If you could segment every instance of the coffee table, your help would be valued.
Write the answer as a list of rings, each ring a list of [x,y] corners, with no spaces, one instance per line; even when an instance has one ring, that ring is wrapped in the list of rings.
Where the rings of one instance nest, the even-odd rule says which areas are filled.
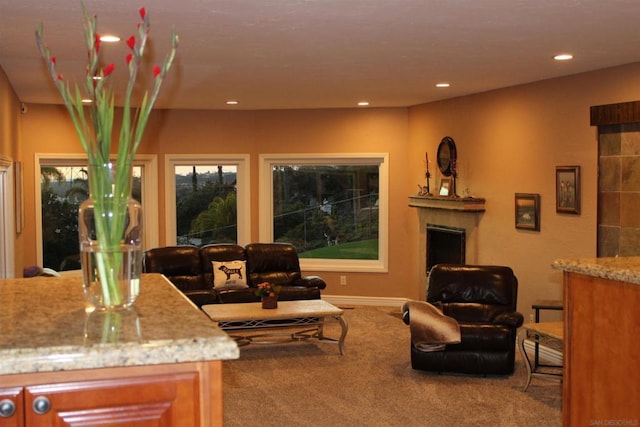
[[[270,344],[282,341],[284,336],[291,341],[299,341],[314,338],[322,342],[333,343],[337,344],[341,355],[344,355],[344,342],[349,327],[343,316],[343,310],[321,299],[312,300],[279,301],[277,309],[263,309],[259,303],[212,304],[202,306],[202,310],[222,329],[229,332],[239,345],[247,345],[251,343]],[[339,339],[324,337],[324,326],[326,318],[333,318],[339,322],[341,330]],[[270,333],[252,334],[247,334],[248,331],[254,331],[267,328]],[[277,332],[284,329],[295,329],[295,331],[287,333]]]
[[[562,351],[563,341],[563,333],[564,323],[561,321],[557,322],[550,322],[530,323],[523,325],[519,338],[519,347],[527,369],[527,379],[523,391],[527,390],[530,384],[532,377],[536,377],[555,380],[562,381],[562,366],[533,364],[525,350],[525,340],[532,340],[537,344],[543,342],[550,347],[554,347]]]

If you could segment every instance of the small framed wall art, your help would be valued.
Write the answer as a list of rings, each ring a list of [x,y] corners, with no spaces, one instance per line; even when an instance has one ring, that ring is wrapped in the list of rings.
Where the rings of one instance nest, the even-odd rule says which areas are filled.
[[[518,229],[522,229],[540,231],[540,195],[531,193],[515,193],[515,227]]]
[[[558,166],[556,169],[556,212],[561,213],[580,214],[580,166]]]

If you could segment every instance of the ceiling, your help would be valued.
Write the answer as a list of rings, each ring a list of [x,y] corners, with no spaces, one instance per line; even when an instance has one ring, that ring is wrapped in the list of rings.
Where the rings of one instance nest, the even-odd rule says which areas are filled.
[[[154,0],[145,5],[151,21],[149,63],[160,63],[170,45],[171,28],[175,26],[180,38],[176,62],[165,83],[156,107],[187,109],[290,109],[355,107],[358,101],[369,101],[371,107],[403,107],[550,78],[640,61],[640,0],[187,0]],[[35,44],[34,32],[39,22],[43,22],[45,40],[58,61],[58,69],[71,81],[84,72],[86,57],[83,36],[81,0],[0,0],[0,63],[22,103],[60,103]],[[89,13],[98,15],[98,32],[118,34],[124,39],[135,32],[139,6],[130,0],[84,0]],[[107,63],[123,64],[127,49],[123,43],[102,48]],[[553,54],[570,51],[575,59],[563,62],[552,61]],[[124,65],[116,69],[114,83],[119,92],[118,75],[127,78]],[[437,82],[450,82],[451,88],[435,88]],[[224,105],[230,99],[240,101],[237,106]]]

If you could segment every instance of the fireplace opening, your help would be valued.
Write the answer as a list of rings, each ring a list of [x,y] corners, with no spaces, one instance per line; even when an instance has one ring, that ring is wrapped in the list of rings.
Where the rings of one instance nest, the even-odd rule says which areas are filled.
[[[465,264],[465,229],[431,224],[427,224],[427,237],[426,242],[427,248],[427,254],[426,273],[428,274],[431,268],[435,265],[440,263],[455,264],[461,265]]]

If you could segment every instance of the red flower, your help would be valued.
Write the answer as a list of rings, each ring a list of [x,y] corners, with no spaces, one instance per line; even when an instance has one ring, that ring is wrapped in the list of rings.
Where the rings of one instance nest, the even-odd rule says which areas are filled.
[[[95,36],[94,44],[95,52],[98,53],[100,48],[100,38],[99,34],[96,33]]]
[[[54,66],[56,63],[56,57],[54,56],[53,55],[50,59],[51,62]]]
[[[130,49],[133,50],[135,46],[135,38],[133,35],[129,37],[126,42]]]
[[[110,75],[114,70],[115,68],[114,64],[111,63],[106,66],[103,72],[104,77],[106,77]]]
[[[140,17],[143,19],[145,18],[146,14],[146,9],[143,7],[142,6],[139,10]]]
[[[58,74],[57,76],[57,80],[58,80],[62,81],[63,79],[63,78],[62,74]]]
[[[156,78],[160,75],[161,71],[161,69],[160,67],[156,65],[153,69],[153,73]]]
[[[133,54],[130,53],[126,55],[126,63],[129,64],[130,64],[131,61],[133,57]]]

